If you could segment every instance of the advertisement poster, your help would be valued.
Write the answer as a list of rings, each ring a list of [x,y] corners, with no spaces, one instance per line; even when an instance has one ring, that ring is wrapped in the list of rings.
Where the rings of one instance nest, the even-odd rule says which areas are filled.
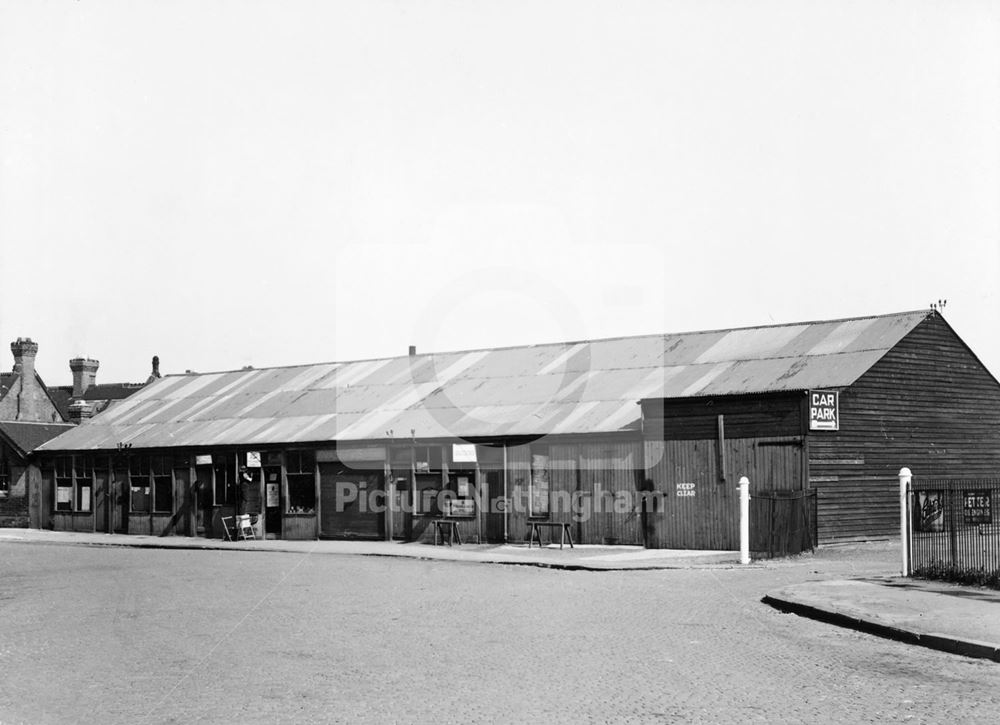
[[[969,525],[982,524],[992,524],[991,503],[991,491],[986,490],[984,491],[965,491],[963,498],[963,512],[964,522]]]
[[[943,499],[940,491],[917,491],[918,511],[918,530],[925,532],[938,532],[943,531],[944,522]]]

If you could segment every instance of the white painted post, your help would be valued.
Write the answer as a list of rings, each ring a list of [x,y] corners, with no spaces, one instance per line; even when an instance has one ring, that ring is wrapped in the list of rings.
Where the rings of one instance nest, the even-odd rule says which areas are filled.
[[[740,560],[741,564],[746,565],[750,563],[749,508],[749,503],[750,499],[749,490],[749,480],[745,475],[739,479],[740,505]]]
[[[908,499],[908,493],[912,478],[910,468],[902,467],[899,472],[900,520],[900,533],[902,566],[901,568],[902,576],[908,576],[910,572],[909,551],[909,534]]]

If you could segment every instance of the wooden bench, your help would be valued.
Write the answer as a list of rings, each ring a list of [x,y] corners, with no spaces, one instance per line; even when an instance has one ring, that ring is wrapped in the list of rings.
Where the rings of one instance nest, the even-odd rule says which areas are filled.
[[[460,546],[462,543],[458,526],[458,521],[451,519],[434,519],[433,524],[435,528],[434,544],[438,546],[438,536],[440,533],[442,544],[444,546],[445,538],[445,528],[448,533],[447,542],[450,547],[455,540]]]
[[[539,521],[529,521],[529,550],[535,538],[537,537],[540,549],[542,544],[540,531],[542,527],[551,529],[556,528],[560,528],[560,550],[567,539],[571,549],[575,548],[573,542],[572,537],[571,524],[563,522]]]

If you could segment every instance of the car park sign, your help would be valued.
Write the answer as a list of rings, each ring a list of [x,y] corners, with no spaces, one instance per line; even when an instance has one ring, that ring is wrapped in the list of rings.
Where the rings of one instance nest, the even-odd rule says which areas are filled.
[[[839,430],[839,393],[835,391],[812,390],[809,394],[809,430]]]

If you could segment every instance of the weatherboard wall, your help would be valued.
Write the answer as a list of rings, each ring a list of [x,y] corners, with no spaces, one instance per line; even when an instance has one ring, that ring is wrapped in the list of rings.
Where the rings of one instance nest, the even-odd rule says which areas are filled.
[[[911,468],[917,488],[921,478],[950,476],[989,477],[1000,471],[1000,385],[944,320],[936,313],[923,321],[856,382],[841,391],[839,431],[811,431],[808,440],[810,485],[818,491],[818,518],[820,543],[838,540],[898,536],[898,471],[903,467]]]

